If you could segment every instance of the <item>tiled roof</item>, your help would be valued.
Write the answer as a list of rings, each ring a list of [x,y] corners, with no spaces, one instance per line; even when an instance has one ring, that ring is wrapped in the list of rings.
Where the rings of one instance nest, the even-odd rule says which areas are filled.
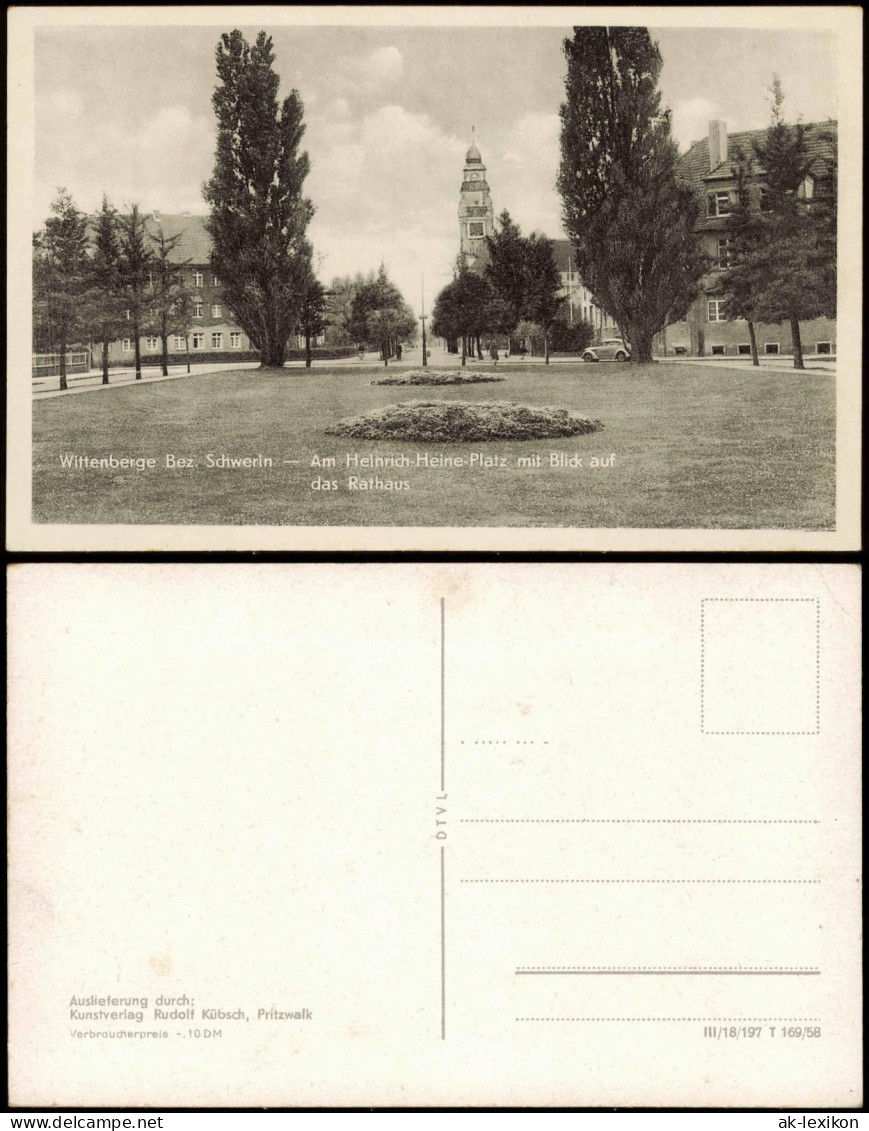
[[[700,190],[708,179],[730,178],[734,150],[739,147],[749,154],[753,153],[753,142],[765,140],[769,128],[738,132],[728,135],[728,159],[710,170],[708,138],[693,143],[686,154],[681,157],[678,163],[678,171]],[[817,172],[823,172],[831,156],[831,137],[837,133],[837,122],[831,121],[805,124],[806,153],[816,161],[814,167]]]
[[[181,235],[170,256],[172,262],[183,263],[187,262],[192,266],[209,265],[212,248],[211,238],[205,228],[206,216],[202,214],[157,214],[158,220],[153,213],[144,214],[146,231],[156,237],[162,229],[167,239]],[[90,216],[88,223],[89,233],[93,239],[97,216]]]
[[[150,235],[158,236],[161,229],[167,239],[180,235],[179,240],[172,253],[171,259],[176,262],[188,261],[194,265],[209,264],[212,248],[212,240],[205,228],[206,215],[178,214],[174,215],[157,213],[157,218],[150,213],[146,218],[146,225]]]

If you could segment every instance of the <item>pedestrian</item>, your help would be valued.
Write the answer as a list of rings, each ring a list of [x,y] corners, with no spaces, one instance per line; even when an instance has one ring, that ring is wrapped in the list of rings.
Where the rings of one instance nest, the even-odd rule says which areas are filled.
[[[493,339],[490,345],[490,356],[493,362],[493,366],[496,367],[499,359],[499,354],[496,342]]]
[[[396,361],[400,361],[402,357],[402,347],[399,342],[396,346]]]

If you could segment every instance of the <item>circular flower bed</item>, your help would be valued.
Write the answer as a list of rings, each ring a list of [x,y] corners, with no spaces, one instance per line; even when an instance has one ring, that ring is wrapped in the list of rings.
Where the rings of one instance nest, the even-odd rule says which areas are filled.
[[[357,439],[432,442],[472,442],[510,440],[526,440],[572,436],[595,432],[604,428],[601,422],[580,415],[565,408],[553,406],[536,406],[500,401],[477,403],[410,401],[395,404],[341,421],[326,430],[326,434]]]
[[[487,383],[503,381],[503,377],[477,372],[462,372],[461,370],[443,371],[424,369],[408,371],[397,376],[372,381],[372,385],[397,386],[427,386],[460,385],[479,383]]]

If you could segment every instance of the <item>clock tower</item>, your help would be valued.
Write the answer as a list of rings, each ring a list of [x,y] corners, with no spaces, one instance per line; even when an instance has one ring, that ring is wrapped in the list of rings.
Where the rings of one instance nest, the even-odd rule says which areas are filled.
[[[458,213],[460,229],[460,247],[468,268],[480,268],[485,261],[486,251],[486,237],[492,235],[494,230],[493,207],[489,187],[486,181],[486,169],[482,162],[480,153],[473,140],[466,154]]]

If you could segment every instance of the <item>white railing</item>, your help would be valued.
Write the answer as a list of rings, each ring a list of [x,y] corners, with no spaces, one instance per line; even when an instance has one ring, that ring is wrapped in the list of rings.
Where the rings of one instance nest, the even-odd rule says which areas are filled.
[[[61,358],[59,353],[53,354],[32,354],[32,379],[59,375]],[[67,372],[88,372],[90,360],[88,352],[84,351],[67,352],[66,357]]]

